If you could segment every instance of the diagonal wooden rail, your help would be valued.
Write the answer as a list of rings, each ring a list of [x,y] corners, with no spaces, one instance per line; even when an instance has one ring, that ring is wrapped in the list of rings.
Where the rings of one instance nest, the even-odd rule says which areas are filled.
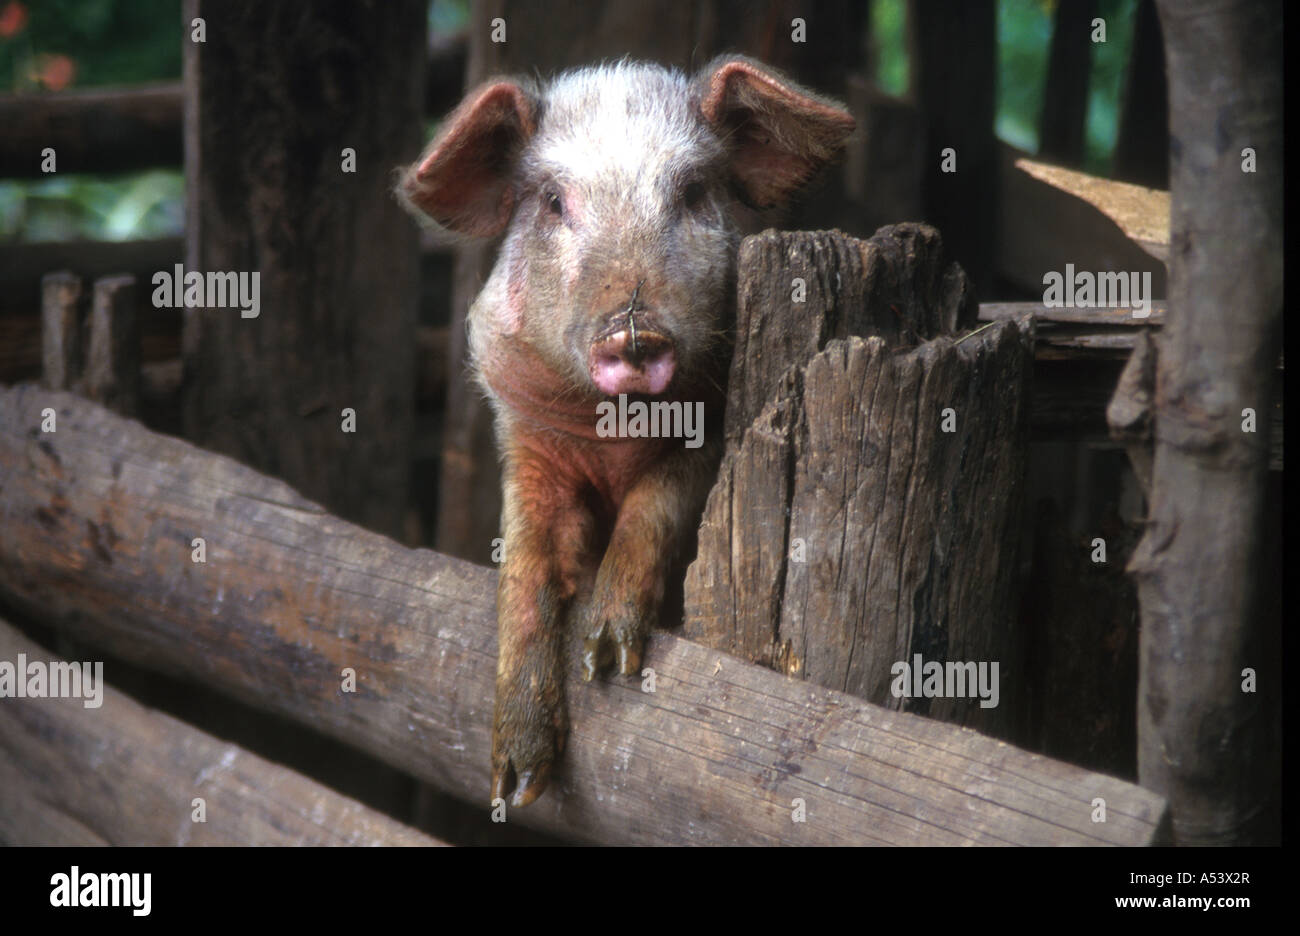
[[[372,845],[407,846],[444,844],[299,774],[138,703],[124,693],[95,682],[88,709],[85,697],[3,699],[0,703],[0,843],[8,845]],[[49,664],[64,662],[0,619],[0,664],[20,661],[47,673]]]
[[[339,738],[468,801],[487,803],[489,734],[495,663],[495,572],[425,550],[410,550],[331,516],[284,485],[230,460],[156,433],[73,395],[22,385],[0,389],[0,598],[114,656],[214,687]],[[647,648],[655,692],[644,682],[569,683],[572,736],[552,792],[528,809],[510,812],[507,819],[581,841],[637,843],[932,844],[1139,844],[1165,840],[1169,821],[1163,799],[1131,784],[1029,753],[962,728],[875,707],[851,696],[802,683],[665,633]],[[356,692],[341,689],[349,668],[356,673]],[[204,562],[194,562],[201,537]]]

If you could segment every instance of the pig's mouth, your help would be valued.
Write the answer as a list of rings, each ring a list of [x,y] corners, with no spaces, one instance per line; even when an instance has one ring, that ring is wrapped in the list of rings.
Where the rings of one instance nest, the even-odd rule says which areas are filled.
[[[594,384],[604,395],[637,394],[660,395],[667,389],[675,373],[676,361],[673,341],[649,314],[624,312],[620,314],[592,341],[588,357],[589,373]]]

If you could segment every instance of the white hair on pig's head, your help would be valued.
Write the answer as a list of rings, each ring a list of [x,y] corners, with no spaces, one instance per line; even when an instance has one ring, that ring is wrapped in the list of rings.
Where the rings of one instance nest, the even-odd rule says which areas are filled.
[[[569,386],[597,394],[662,393],[698,375],[723,333],[740,234],[753,210],[778,206],[841,149],[854,123],[843,109],[749,59],[717,59],[692,79],[662,66],[624,61],[566,72],[543,85],[512,79],[497,79],[472,92],[447,121],[422,158],[406,172],[400,187],[408,205],[458,233],[485,236],[507,233],[496,266],[471,315],[471,350],[482,371],[504,339],[522,339]]]

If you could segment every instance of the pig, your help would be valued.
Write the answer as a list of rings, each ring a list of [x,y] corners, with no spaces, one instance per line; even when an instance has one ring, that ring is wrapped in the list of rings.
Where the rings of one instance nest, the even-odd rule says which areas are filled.
[[[544,792],[564,744],[568,725],[564,695],[566,630],[580,627],[582,675],[588,681],[613,663],[624,677],[638,675],[648,628],[659,619],[669,576],[682,569],[721,455],[720,426],[734,315],[735,266],[738,242],[841,152],[855,122],[843,108],[747,57],[723,57],[691,77],[658,65],[624,61],[565,72],[546,82],[517,78],[492,79],[469,94],[397,185],[407,207],[455,234],[488,239],[504,234],[495,265],[466,317],[471,370],[493,408],[503,472],[503,556],[497,594],[499,637],[489,796],[525,806]],[[602,431],[600,404],[618,399],[702,405],[707,423],[704,443]]]

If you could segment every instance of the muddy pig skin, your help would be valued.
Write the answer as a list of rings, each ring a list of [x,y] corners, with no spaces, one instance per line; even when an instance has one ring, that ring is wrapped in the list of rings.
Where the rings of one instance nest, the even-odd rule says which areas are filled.
[[[473,371],[493,406],[503,466],[503,559],[498,589],[499,644],[490,794],[525,806],[543,792],[566,739],[563,660],[566,628],[577,625],[583,638],[582,669],[588,681],[612,663],[625,676],[638,676],[647,629],[658,619],[667,581],[692,539],[721,454],[720,433],[739,238],[840,152],[854,122],[842,107],[745,58],[716,59],[693,78],[655,65],[622,62],[563,73],[545,84],[523,79],[496,79],[471,92],[399,184],[405,204],[452,232],[484,238],[504,234],[497,262],[466,320]],[[704,406],[705,440],[604,434],[598,404],[624,401]]]

